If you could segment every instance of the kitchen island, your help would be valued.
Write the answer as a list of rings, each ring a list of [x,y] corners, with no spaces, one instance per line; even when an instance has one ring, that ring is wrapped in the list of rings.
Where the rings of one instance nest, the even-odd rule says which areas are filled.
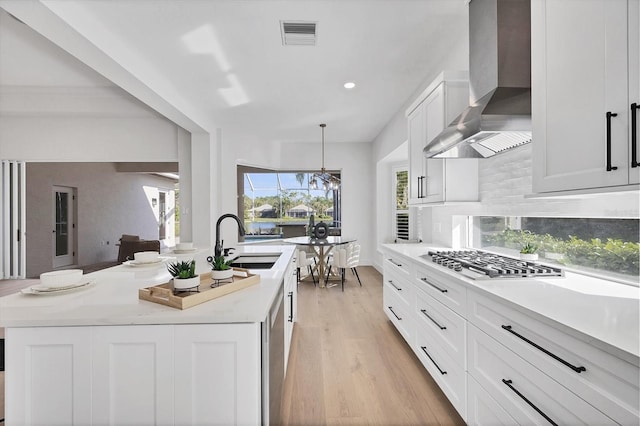
[[[289,315],[277,317],[279,321],[294,320],[294,305],[283,302],[284,286],[292,287],[294,246],[248,246],[241,249],[243,253],[267,252],[282,253],[271,269],[251,271],[260,275],[260,282],[247,288],[184,310],[180,310],[138,299],[138,289],[167,282],[170,277],[164,265],[154,267],[122,265],[86,275],[93,283],[87,288],[64,294],[47,296],[15,294],[0,299],[0,325],[6,329],[6,424],[259,424],[268,411],[263,400],[269,381],[269,374],[263,366],[265,355],[264,329],[274,325],[276,318],[273,306],[288,305]],[[202,250],[195,254],[198,273],[208,272],[209,267],[205,260],[212,251]],[[284,346],[279,351],[282,357],[288,352]],[[291,340],[285,337],[283,346]]]

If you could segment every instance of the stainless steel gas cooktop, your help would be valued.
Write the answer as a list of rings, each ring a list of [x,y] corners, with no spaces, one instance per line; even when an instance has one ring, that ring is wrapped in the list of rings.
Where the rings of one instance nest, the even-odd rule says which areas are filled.
[[[456,271],[468,277],[475,279],[504,278],[560,277],[564,277],[564,271],[557,267],[495,254],[478,250],[468,250],[434,251],[429,250],[427,255],[423,255],[422,257],[435,263]]]

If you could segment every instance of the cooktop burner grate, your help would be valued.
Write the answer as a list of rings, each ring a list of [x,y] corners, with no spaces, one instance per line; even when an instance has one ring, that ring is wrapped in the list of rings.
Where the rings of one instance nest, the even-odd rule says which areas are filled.
[[[471,271],[473,274],[464,274],[476,278],[501,278],[550,277],[560,277],[564,276],[564,271],[557,267],[508,257],[478,250],[453,250],[449,251],[429,251],[427,255],[422,257],[430,260],[435,263],[462,273],[466,270]]]

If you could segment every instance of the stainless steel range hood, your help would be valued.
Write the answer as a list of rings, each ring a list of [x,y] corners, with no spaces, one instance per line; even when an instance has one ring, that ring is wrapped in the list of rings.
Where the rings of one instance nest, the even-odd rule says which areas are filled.
[[[469,50],[470,96],[472,104],[459,115],[446,129],[424,148],[425,157],[448,158],[485,158],[527,143],[531,141],[531,47],[530,0],[472,0],[469,5]]]

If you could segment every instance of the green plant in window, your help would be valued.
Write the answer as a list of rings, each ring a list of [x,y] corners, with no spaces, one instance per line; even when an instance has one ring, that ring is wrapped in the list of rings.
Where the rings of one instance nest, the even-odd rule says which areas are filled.
[[[534,254],[537,252],[538,248],[536,245],[529,242],[528,242],[524,244],[520,250],[520,253],[525,254]]]

